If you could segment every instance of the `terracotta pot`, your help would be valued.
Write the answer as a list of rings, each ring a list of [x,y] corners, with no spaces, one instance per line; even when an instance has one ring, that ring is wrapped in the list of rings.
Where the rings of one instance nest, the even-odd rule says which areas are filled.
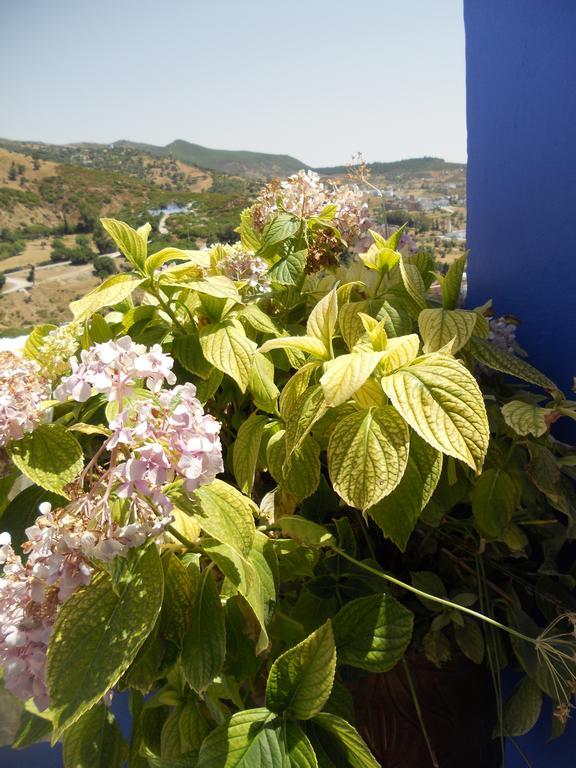
[[[500,741],[491,737],[498,717],[490,672],[485,667],[476,665],[463,658],[456,659],[439,669],[421,655],[407,656],[411,676],[418,698],[431,749],[427,746],[403,665],[399,664],[390,672],[382,674],[369,674],[351,684],[357,719],[356,726],[383,768],[499,768],[501,761]]]

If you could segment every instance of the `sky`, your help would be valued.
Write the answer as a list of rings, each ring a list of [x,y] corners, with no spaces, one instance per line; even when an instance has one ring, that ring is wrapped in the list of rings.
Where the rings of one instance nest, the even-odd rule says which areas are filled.
[[[121,139],[164,145],[177,138],[219,149],[241,149],[292,155],[311,166],[344,164],[358,151],[369,161],[385,161],[430,155],[456,161],[466,161],[464,33],[462,0],[325,0],[15,0],[0,0],[0,137],[58,143],[90,141],[107,143]]]

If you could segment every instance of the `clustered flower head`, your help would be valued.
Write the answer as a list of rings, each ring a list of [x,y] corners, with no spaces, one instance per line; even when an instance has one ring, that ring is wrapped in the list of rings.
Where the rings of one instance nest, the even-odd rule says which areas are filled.
[[[223,469],[219,422],[204,411],[191,382],[167,390],[163,382],[175,383],[172,358],[156,346],[149,350],[126,337],[94,346],[82,352],[80,361],[73,360],[72,373],[63,379],[57,393],[61,400],[70,396],[81,403],[94,394],[103,393],[118,404],[118,415],[109,423],[111,433],[75,483],[69,487],[72,500],[62,508],[53,510],[48,503],[40,504],[40,516],[26,532],[27,539],[22,548],[26,560],[14,553],[9,533],[0,533],[0,625],[0,660],[6,688],[24,701],[32,697],[40,710],[50,705],[45,682],[46,655],[49,639],[59,607],[79,586],[88,584],[94,569],[94,560],[109,561],[163,534],[172,520],[172,503],[165,492],[165,484],[179,481],[188,492],[212,481]],[[148,393],[134,400],[135,387],[145,384]],[[109,453],[109,460],[103,464],[100,457]],[[37,372],[34,366],[24,370]]]
[[[70,371],[71,367],[70,359],[75,355],[79,345],[80,323],[70,323],[58,327],[50,331],[44,338],[38,349],[37,359],[44,373],[52,382]]]
[[[55,618],[59,607],[77,587],[89,583],[93,569],[80,552],[69,547],[60,528],[52,517],[49,504],[41,504],[41,514],[34,525],[26,530],[27,542],[22,546],[27,558],[25,562],[13,551],[9,533],[0,533],[0,565],[4,566],[3,574],[0,578],[0,665],[3,669],[5,687],[22,701],[32,698],[41,711],[50,705],[45,679],[46,653]]]
[[[335,206],[334,218],[329,222],[340,234],[349,247],[353,247],[355,240],[370,227],[367,204],[363,200],[363,192],[355,185],[330,186],[323,183],[316,172],[302,170],[283,181],[273,181],[263,189],[251,210],[252,225],[258,230],[262,230],[266,224],[280,212],[284,211],[306,219],[319,216],[327,206]]]
[[[489,320],[489,331],[488,340],[505,351],[517,355],[524,356],[527,354],[518,343],[516,337],[518,322],[506,317],[491,317]]]
[[[18,356],[10,352],[1,352],[0,357],[0,448],[15,440],[20,439],[35,428],[42,418],[41,403],[49,398],[48,382],[41,376],[39,366],[34,362]]]
[[[261,293],[270,288],[270,280],[268,275],[269,267],[265,261],[251,252],[244,249],[241,243],[237,243],[230,245],[218,245],[212,252],[215,263],[215,269],[219,272],[232,280],[245,283],[252,293]]]
[[[172,371],[173,361],[171,357],[163,352],[160,345],[155,345],[148,351],[144,345],[134,343],[128,335],[117,340],[93,345],[89,350],[82,350],[79,361],[75,356],[71,361],[72,372],[55,391],[55,397],[63,402],[70,396],[78,402],[84,402],[94,394],[106,394],[111,401],[120,401],[133,393],[136,382],[145,378],[147,387],[152,391],[157,392],[165,381],[172,385],[177,380]]]

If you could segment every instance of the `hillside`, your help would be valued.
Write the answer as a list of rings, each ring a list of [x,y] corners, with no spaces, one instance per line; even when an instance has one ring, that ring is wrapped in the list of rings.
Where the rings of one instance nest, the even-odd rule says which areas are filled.
[[[187,200],[190,193],[201,193],[212,187],[213,179],[211,174],[167,158],[154,158],[145,156],[109,157],[102,152],[97,163],[89,154],[79,158],[72,153],[46,151],[28,146],[25,154],[0,148],[0,229],[45,227],[52,229],[60,227],[65,231],[70,231],[79,225],[82,231],[91,231],[97,217],[126,210],[140,210],[176,201],[184,195]],[[48,154],[51,158],[60,157],[64,162],[46,158]]]
[[[288,155],[279,155],[247,151],[219,150],[205,147],[182,140],[175,140],[166,146],[162,147],[125,141],[115,142],[114,147],[127,147],[132,148],[155,155],[172,157],[183,162],[203,168],[233,175],[238,175],[250,177],[269,177],[289,175],[303,168],[307,168],[306,164]]]
[[[245,151],[221,150],[208,148],[182,140],[175,140],[165,147],[123,140],[110,145],[90,143],[58,145],[0,139],[0,148],[50,161],[120,171],[139,178],[147,178],[147,170],[156,165],[166,176],[185,175],[208,176],[213,172],[255,179],[265,179],[277,176],[286,176],[308,166],[291,156]]]
[[[420,177],[429,173],[447,171],[461,171],[466,168],[466,164],[449,162],[442,159],[433,157],[423,157],[421,158],[413,158],[390,162],[376,162],[368,164],[368,167],[374,176],[380,176],[391,177],[395,176],[416,177]],[[336,166],[319,168],[313,169],[323,175],[343,175],[347,173],[350,168],[342,166]]]

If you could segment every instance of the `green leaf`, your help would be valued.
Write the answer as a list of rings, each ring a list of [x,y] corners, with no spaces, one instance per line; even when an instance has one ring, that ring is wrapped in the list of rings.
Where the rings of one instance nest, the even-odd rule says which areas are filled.
[[[241,491],[246,494],[250,494],[254,483],[255,471],[258,459],[262,437],[266,426],[269,420],[267,416],[252,413],[241,425],[238,431],[233,450],[233,470],[236,481]]]
[[[277,658],[270,669],[266,690],[266,705],[272,711],[280,713],[285,712],[297,719],[304,720],[310,719],[320,712],[330,695],[333,685],[336,666],[336,652],[331,622],[328,621],[304,640]]]
[[[475,379],[462,363],[449,356],[438,353],[433,353],[419,358],[411,364],[382,379],[382,386],[396,409],[417,433],[432,446],[448,455],[461,460],[475,470],[480,471],[488,448],[489,436],[488,422],[482,394]]]
[[[505,703],[503,715],[503,731],[505,736],[517,737],[528,733],[536,724],[540,716],[542,705],[542,693],[539,687],[527,675],[518,683]]]
[[[407,293],[420,309],[426,308],[426,300],[425,296],[426,290],[422,276],[416,265],[408,262],[405,257],[402,257],[399,262],[400,273],[402,278],[403,283]]]
[[[132,275],[120,274],[109,278],[83,297],[70,303],[70,309],[76,321],[83,321],[89,319],[92,315],[102,309],[112,307],[127,299],[143,281],[140,277],[135,279]]]
[[[415,432],[410,435],[410,447],[407,467],[398,486],[387,496],[367,510],[367,514],[373,519],[382,530],[385,536],[391,539],[403,552],[422,511],[432,496],[440,477],[443,461],[443,455],[423,440]]]
[[[26,541],[25,529],[33,525],[39,514],[39,505],[43,502],[49,502],[53,509],[58,509],[66,505],[68,500],[64,496],[45,490],[35,484],[26,488],[13,498],[6,506],[1,516],[1,529],[10,533],[12,540],[12,545],[17,553],[19,553],[19,546]]]
[[[276,596],[274,575],[270,566],[268,549],[273,547],[262,533],[256,535],[253,548],[247,555],[243,555],[236,549],[224,544],[207,540],[203,542],[204,553],[215,562],[226,578],[233,591],[242,595],[252,610],[260,625],[261,632],[256,644],[256,650],[258,654],[264,651],[268,646],[267,625],[271,617],[275,604]]]
[[[181,660],[182,668],[188,684],[199,693],[203,692],[220,672],[226,656],[226,634],[224,610],[221,603],[213,572],[207,568],[202,575],[196,564],[191,564],[188,569],[193,577],[194,586],[193,599],[188,632],[184,637]]]
[[[473,662],[477,664],[481,664],[484,658],[485,649],[484,638],[481,628],[475,621],[465,618],[464,622],[461,626],[457,625],[454,626],[454,635],[457,643],[463,654]]]
[[[339,662],[372,672],[386,672],[395,666],[403,657],[412,638],[413,613],[387,594],[376,594],[354,600],[346,604],[334,618],[334,634]]]
[[[174,358],[188,371],[204,379],[208,378],[213,370],[213,366],[208,362],[204,356],[198,334],[191,334],[186,336],[178,336],[174,338],[171,351]]]
[[[246,322],[255,330],[262,333],[276,335],[280,335],[280,330],[273,319],[255,304],[249,304],[240,310],[237,317]]]
[[[263,410],[274,413],[276,408],[276,401],[280,393],[279,389],[274,382],[274,366],[272,362],[260,352],[256,351],[254,354],[253,363],[249,384],[249,388],[254,398],[255,405]]]
[[[147,234],[138,232],[124,222],[107,218],[101,218],[100,220],[103,227],[113,240],[118,248],[126,257],[130,263],[138,268],[142,268],[146,259],[147,249]]]
[[[71,434],[61,424],[41,424],[33,431],[11,445],[8,450],[11,459],[21,472],[36,484],[47,490],[67,496],[64,491],[65,486],[77,478],[83,467],[83,454],[82,449],[75,437]]]
[[[499,538],[508,526],[515,511],[518,501],[517,485],[512,478],[506,471],[499,469],[488,469],[482,473],[475,484],[472,496],[472,509],[476,525],[481,535],[487,538]]]
[[[307,259],[307,250],[300,250],[298,251],[292,251],[275,263],[271,268],[269,272],[270,279],[275,283],[288,286],[297,286],[301,283]]]
[[[501,409],[505,421],[518,435],[525,436],[529,434],[539,437],[546,433],[549,428],[549,419],[554,413],[553,409],[543,408],[537,405],[517,400],[506,403]]]
[[[321,472],[320,455],[320,445],[308,434],[298,444],[292,451],[284,463],[282,475],[284,487],[289,491],[300,501],[312,495],[318,487]]]
[[[287,214],[278,214],[264,229],[262,235],[262,243],[258,255],[266,257],[275,253],[281,243],[293,237],[298,231],[300,227],[300,221],[294,217]]]
[[[163,571],[156,545],[152,544],[143,549],[132,552],[122,581],[115,589],[109,576],[103,572],[96,575],[88,587],[78,590],[60,608],[49,642],[46,676],[54,720],[54,741],[108,692],[128,668],[152,629],[161,609],[163,594]]]
[[[166,247],[146,258],[144,265],[144,271],[147,275],[152,276],[156,270],[166,263],[172,261],[181,261],[189,263],[191,254],[195,252],[191,251],[183,250],[173,247]]]
[[[478,315],[474,312],[463,310],[429,309],[424,309],[419,313],[418,322],[420,331],[424,344],[424,353],[439,351],[453,340],[452,353],[454,354],[467,344],[475,329]]]
[[[260,234],[255,230],[252,224],[251,212],[250,208],[245,208],[240,215],[240,227],[235,231],[239,232],[242,244],[245,250],[255,252],[259,249],[261,242]]]
[[[35,361],[40,362],[42,357],[40,350],[46,338],[51,331],[57,328],[57,325],[44,324],[35,327],[31,332],[26,339],[23,350],[24,356]]]
[[[200,751],[198,768],[318,768],[316,757],[308,739],[300,727],[295,723],[286,721],[275,716],[265,708],[242,711],[234,714],[228,722],[214,730],[206,739]]]
[[[273,726],[274,716],[265,708],[240,711],[233,715],[231,719],[208,735],[200,750],[198,768],[271,768],[275,765],[282,766],[283,756]]]
[[[337,406],[347,401],[368,379],[385,353],[381,352],[361,351],[343,355],[324,364],[324,373],[320,380],[324,393],[326,404],[333,407]]]
[[[314,374],[319,368],[321,364],[317,362],[311,362],[306,364],[293,375],[288,381],[283,388],[279,400],[279,408],[283,419],[287,421],[299,399],[309,387],[311,379]]]
[[[323,712],[314,717],[313,723],[314,727],[314,733],[326,755],[331,761],[335,768],[381,768],[373,756],[365,743],[358,733],[348,722],[337,716],[329,713]]]
[[[300,543],[314,548],[318,548],[331,545],[335,543],[335,539],[329,531],[324,527],[297,515],[292,516],[283,516],[278,522],[283,534]]]
[[[246,496],[232,486],[220,480],[215,480],[210,484],[199,488],[194,492],[198,503],[193,510],[206,534],[231,547],[246,555],[253,546],[255,531],[254,515],[258,513],[256,505]]]
[[[12,749],[24,749],[34,744],[45,741],[49,741],[52,728],[51,721],[24,710],[17,733],[11,745]],[[0,721],[4,725],[9,725],[5,719],[5,714],[3,711]],[[3,742],[0,729],[0,744]],[[0,693],[0,701],[2,697],[2,693]]]
[[[328,463],[329,473],[335,490],[348,505],[364,511],[393,491],[400,482],[408,461],[409,434],[405,421],[389,406],[356,412],[343,419],[332,432],[328,446]]]
[[[63,761],[65,768],[123,768],[128,752],[128,747],[117,724],[113,715],[104,704],[97,704],[72,725],[64,734],[63,743]]]
[[[172,552],[168,552],[162,556],[162,561],[164,573],[164,596],[160,620],[161,635],[175,644],[180,649],[182,645],[182,640],[187,631],[192,603],[192,581],[190,572]]]
[[[380,365],[380,369],[386,374],[390,374],[399,368],[408,365],[414,361],[418,355],[420,344],[420,340],[417,334],[406,335],[389,339],[384,352]]]
[[[461,286],[462,280],[467,264],[467,254],[465,253],[453,262],[445,275],[437,275],[437,278],[440,283],[442,295],[443,309],[450,310],[456,309],[460,300]]]
[[[241,298],[237,288],[233,281],[227,277],[222,275],[216,275],[214,276],[208,276],[200,280],[188,281],[182,284],[188,289],[204,295],[211,296],[217,298],[230,299],[241,304]]]
[[[547,377],[535,368],[520,358],[502,349],[495,344],[487,340],[474,336],[470,340],[469,348],[473,356],[481,363],[488,367],[536,385],[546,390],[557,391],[558,387]]]
[[[254,354],[257,345],[247,337],[244,332],[235,325],[225,322],[210,324],[203,327],[200,332],[200,342],[205,358],[222,372],[230,376],[238,385],[241,391],[245,392],[250,380]]]
[[[301,351],[311,355],[321,360],[330,357],[323,343],[316,338],[308,336],[285,336],[279,338],[266,341],[258,350],[262,353],[266,353],[275,349],[292,349]]]
[[[23,713],[23,702],[7,690],[0,686],[0,747],[10,746],[17,735]]]
[[[326,407],[323,390],[319,385],[307,389],[298,399],[295,403],[286,421],[286,444],[288,457],[296,447],[297,448],[326,411]]]
[[[325,349],[330,353],[332,349],[332,341],[338,317],[338,302],[336,289],[333,289],[317,303],[310,313],[307,322],[306,330],[309,337],[315,338],[322,342]]]

